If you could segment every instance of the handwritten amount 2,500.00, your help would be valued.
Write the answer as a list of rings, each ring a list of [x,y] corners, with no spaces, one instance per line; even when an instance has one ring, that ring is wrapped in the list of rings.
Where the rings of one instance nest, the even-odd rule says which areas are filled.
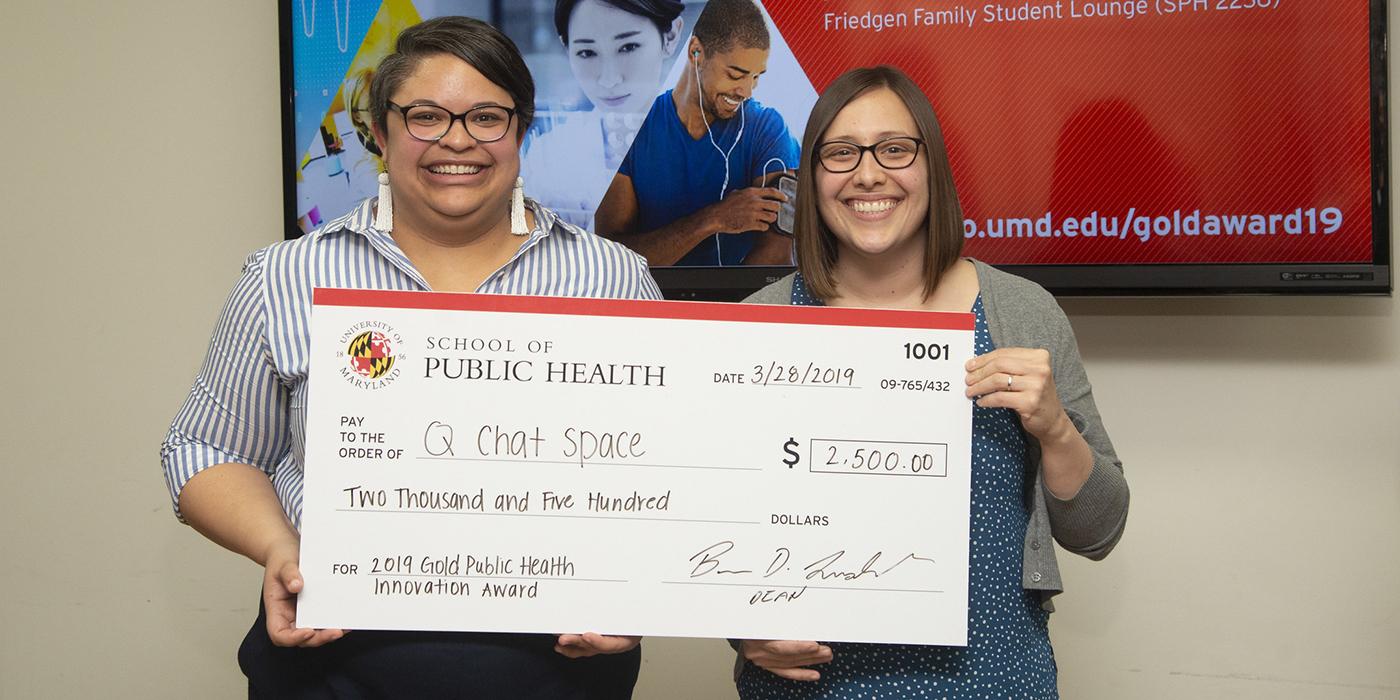
[[[813,452],[813,463],[810,468],[813,472],[834,473],[870,473],[921,476],[947,476],[947,445],[942,443],[906,443],[875,441],[841,440],[814,438],[812,442]]]

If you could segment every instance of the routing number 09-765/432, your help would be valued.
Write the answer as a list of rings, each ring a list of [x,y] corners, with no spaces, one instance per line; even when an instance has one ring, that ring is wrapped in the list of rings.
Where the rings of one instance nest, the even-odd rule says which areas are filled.
[[[930,379],[903,379],[887,378],[880,381],[880,388],[886,390],[922,392],[926,391],[939,392],[950,392],[952,385],[951,381]]]

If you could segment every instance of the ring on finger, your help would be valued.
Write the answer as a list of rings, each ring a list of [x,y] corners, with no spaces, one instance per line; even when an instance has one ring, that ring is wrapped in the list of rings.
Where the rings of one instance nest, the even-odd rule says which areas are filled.
[[[1014,375],[1008,374],[1007,379],[1007,391],[1013,391],[1013,385]]]

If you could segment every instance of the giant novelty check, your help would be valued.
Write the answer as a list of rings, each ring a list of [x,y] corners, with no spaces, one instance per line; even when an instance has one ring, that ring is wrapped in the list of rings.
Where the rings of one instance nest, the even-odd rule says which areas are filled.
[[[973,355],[972,315],[820,308],[317,289],[312,320],[311,388],[307,408],[299,626],[323,628],[439,630],[801,639],[954,645],[966,644],[971,404],[964,396],[964,362]]]

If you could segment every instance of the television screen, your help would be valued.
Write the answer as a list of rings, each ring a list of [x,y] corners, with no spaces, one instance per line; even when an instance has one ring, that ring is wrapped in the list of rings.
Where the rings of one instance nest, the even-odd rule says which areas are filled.
[[[784,174],[796,170],[807,115],[820,90],[849,67],[891,63],[907,72],[929,96],[940,118],[964,215],[965,253],[1035,280],[1063,294],[1292,293],[1387,293],[1391,291],[1384,0],[1086,0],[971,2],[899,0],[765,0],[761,3],[595,0],[388,0],[376,3],[282,1],[288,236],[308,231],[374,194],[379,162],[367,112],[368,79],[400,30],[429,17],[461,13],[491,22],[518,43],[537,84],[536,117],[521,146],[525,192],[570,222],[623,242],[646,255],[663,290],[675,298],[735,299],[792,269],[792,247],[784,227],[743,218],[738,202],[757,186],[788,187]]]

